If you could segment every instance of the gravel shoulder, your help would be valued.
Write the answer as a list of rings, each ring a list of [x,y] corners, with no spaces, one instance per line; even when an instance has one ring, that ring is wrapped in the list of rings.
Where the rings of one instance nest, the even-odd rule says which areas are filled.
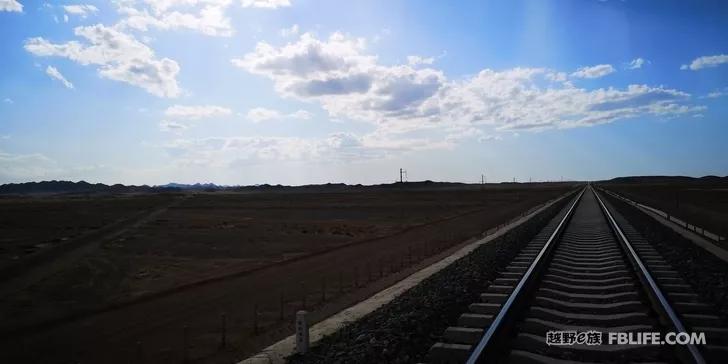
[[[619,213],[618,219],[626,219],[643,237],[647,239],[670,264],[679,271],[682,276],[705,301],[713,303],[717,309],[716,314],[720,314],[725,322],[728,322],[728,265],[713,255],[673,230],[661,224],[643,212],[612,196],[606,195],[609,202]]]

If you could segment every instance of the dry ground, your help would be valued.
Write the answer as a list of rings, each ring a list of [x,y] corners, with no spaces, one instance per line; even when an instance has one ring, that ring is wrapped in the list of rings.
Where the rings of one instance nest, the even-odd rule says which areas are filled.
[[[156,194],[152,195],[138,195],[93,197],[75,196],[36,198],[0,197],[0,267],[25,258],[44,249],[50,249],[69,240],[76,239],[115,222],[120,222],[127,218],[170,200],[174,196],[169,194]]]
[[[631,199],[657,208],[688,222],[724,236],[728,236],[728,183],[702,182],[696,181],[694,182],[650,183],[604,184],[604,186]]]
[[[188,325],[188,356],[203,362],[224,362],[251,352],[289,331],[289,326],[278,322],[282,306],[285,318],[302,306],[333,311],[364,297],[362,291],[386,284],[415,263],[519,215],[528,209],[566,192],[571,185],[535,185],[525,186],[497,186],[420,190],[360,190],[356,192],[258,193],[201,193],[173,203],[170,196],[147,195],[129,212],[118,213],[118,219],[157,208],[157,212],[136,220],[129,218],[129,225],[107,218],[118,232],[88,244],[82,255],[60,254],[54,269],[36,279],[4,292],[1,304],[3,342],[0,360],[31,362],[126,362],[142,356],[151,362],[176,362],[182,358],[183,326]],[[29,234],[16,216],[14,227],[0,226],[8,240],[15,234],[30,242]],[[90,210],[73,219],[80,226],[98,226],[97,214]],[[120,199],[90,204],[104,212],[128,210],[112,205]],[[222,312],[226,313],[227,348],[219,349]],[[49,201],[17,201],[32,218],[34,206],[44,206]],[[43,212],[41,207],[33,226],[42,226]],[[68,200],[68,211],[85,209]],[[12,201],[3,201],[18,212]],[[38,239],[52,239],[52,232]]]

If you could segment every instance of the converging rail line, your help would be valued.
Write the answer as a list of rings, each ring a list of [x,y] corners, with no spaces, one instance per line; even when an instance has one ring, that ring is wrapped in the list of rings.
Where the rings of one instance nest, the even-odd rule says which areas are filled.
[[[602,199],[591,186],[587,187],[538,234],[481,294],[481,302],[471,304],[468,312],[461,315],[456,325],[446,329],[442,340],[430,348],[429,359],[436,363],[485,363],[508,362],[531,363],[633,362],[700,363],[723,360],[728,356],[728,330],[711,304],[706,304],[649,243]],[[651,342],[611,342],[618,337],[644,338],[645,333],[655,333],[666,340],[670,333],[705,333],[705,344],[662,345]],[[576,333],[581,340],[565,343],[554,340]]]

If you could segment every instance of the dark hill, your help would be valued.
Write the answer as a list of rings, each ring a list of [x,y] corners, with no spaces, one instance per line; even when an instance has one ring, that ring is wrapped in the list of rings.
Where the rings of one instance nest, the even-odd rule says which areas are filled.
[[[613,183],[618,184],[622,183],[627,184],[639,183],[644,184],[654,184],[677,183],[697,183],[695,184],[704,183],[728,183],[728,177],[711,176],[713,175],[698,178],[683,176],[639,176],[619,177],[611,179],[612,180],[602,181],[605,183]]]
[[[120,184],[108,185],[100,183],[93,184],[83,181],[76,182],[66,181],[54,181],[31,182],[23,183],[13,183],[0,185],[0,194],[52,194],[75,193],[130,193],[153,192],[175,191],[179,189],[160,187],[151,187],[146,185],[138,186],[128,186]]]

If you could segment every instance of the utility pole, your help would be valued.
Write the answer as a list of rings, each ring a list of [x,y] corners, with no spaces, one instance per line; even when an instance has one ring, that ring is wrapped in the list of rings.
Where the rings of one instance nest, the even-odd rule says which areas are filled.
[[[401,168],[399,169],[400,179],[400,183],[403,183],[403,169]]]
[[[403,183],[404,181],[407,177],[407,171],[401,168],[400,167],[399,173],[400,171],[400,183]]]
[[[484,178],[484,174],[481,174],[481,184],[484,184],[485,182]]]

